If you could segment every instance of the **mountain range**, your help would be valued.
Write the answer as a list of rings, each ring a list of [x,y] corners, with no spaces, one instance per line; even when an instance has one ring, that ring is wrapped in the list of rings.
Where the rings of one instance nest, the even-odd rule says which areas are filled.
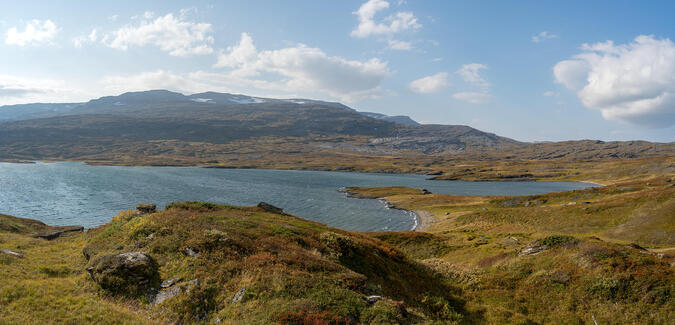
[[[186,95],[165,90],[152,90],[98,98],[84,103],[32,104],[0,106],[0,160],[103,160],[115,162],[124,157],[127,161],[142,160],[138,157],[158,155],[190,157],[191,162],[197,164],[212,161],[216,156],[245,149],[264,156],[266,152],[302,154],[319,150],[344,154],[399,156],[421,155],[478,159],[498,159],[512,157],[527,159],[544,159],[559,158],[582,159],[670,155],[675,152],[674,143],[578,141],[543,143],[530,143],[518,141],[462,125],[419,124],[407,116],[388,116],[383,114],[357,111],[340,103],[306,99],[275,99],[233,94],[210,92]]]

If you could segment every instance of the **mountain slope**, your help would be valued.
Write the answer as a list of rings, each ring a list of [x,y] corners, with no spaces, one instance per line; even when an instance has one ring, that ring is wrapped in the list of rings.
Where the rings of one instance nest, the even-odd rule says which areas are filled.
[[[351,165],[357,159],[390,160],[370,170],[411,172],[411,168],[400,168],[391,163],[395,157],[415,157],[407,160],[406,164],[424,165],[427,170],[432,164],[423,160],[466,158],[476,160],[629,158],[674,155],[675,143],[624,142],[610,143],[587,141],[573,141],[557,143],[524,143],[461,125],[420,125],[406,117],[390,117],[375,113],[361,113],[339,103],[302,99],[276,99],[210,92],[195,94],[189,96],[164,90],[155,90],[103,97],[79,104],[31,104],[0,108],[0,139],[0,160],[83,160],[119,164],[165,164],[180,165],[211,164],[246,167],[309,168],[358,170]],[[283,161],[282,165],[267,163],[260,165],[260,161]],[[324,160],[312,166],[307,164],[311,156],[313,161]]]

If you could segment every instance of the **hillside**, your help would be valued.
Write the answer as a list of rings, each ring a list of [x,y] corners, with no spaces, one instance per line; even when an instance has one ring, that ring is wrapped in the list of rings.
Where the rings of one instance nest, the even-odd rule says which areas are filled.
[[[34,221],[0,215],[0,323],[42,324],[48,319],[55,323],[160,324],[166,323],[347,324],[431,324],[556,323],[665,323],[673,317],[673,254],[649,251],[635,244],[625,245],[620,242],[641,233],[647,237],[632,237],[639,242],[659,246],[672,244],[672,228],[667,237],[653,238],[647,230],[663,221],[658,214],[666,217],[673,200],[643,199],[649,193],[669,197],[671,179],[661,179],[633,185],[633,189],[623,191],[621,187],[529,197],[478,198],[435,195],[405,188],[351,189],[356,193],[376,197],[383,196],[400,206],[429,209],[438,218],[428,233],[410,232],[353,233],[293,217],[262,203],[257,207],[239,207],[198,202],[173,203],[160,212],[145,204],[136,211],[123,211],[104,226],[50,241],[32,237]],[[657,218],[647,223],[632,223],[626,232],[611,232],[611,241],[588,235],[610,226],[633,207],[643,210],[654,201]],[[558,203],[572,200],[590,200],[593,218],[568,218],[573,215],[583,215],[582,206],[559,207]],[[550,210],[566,219],[563,229],[550,229]],[[16,231],[4,224],[26,224]],[[617,200],[631,203],[619,206]]]
[[[429,166],[435,161],[465,159],[475,161],[485,161],[509,159],[604,159],[670,156],[675,154],[675,143],[575,141],[552,143],[524,143],[462,125],[418,125],[405,118],[358,112],[342,104],[304,99],[272,99],[210,92],[187,96],[163,90],[156,90],[105,97],[78,104],[33,104],[0,108],[0,140],[0,159],[6,161],[29,160],[82,160],[94,163],[144,165],[209,165],[227,167],[287,168],[285,161],[293,168],[361,170],[357,165],[370,164],[374,170],[401,172],[432,172]],[[404,158],[407,165],[391,162],[397,158]]]
[[[22,258],[0,252],[0,299],[3,307],[0,323],[38,324],[46,320],[69,323],[197,323],[201,322],[252,323],[319,324],[456,322],[468,316],[456,289],[449,282],[438,278],[434,272],[389,245],[367,235],[343,231],[281,213],[269,207],[238,207],[200,202],[171,203],[164,211],[124,212],[105,225],[82,234],[46,241],[0,229],[0,248],[21,252]]]

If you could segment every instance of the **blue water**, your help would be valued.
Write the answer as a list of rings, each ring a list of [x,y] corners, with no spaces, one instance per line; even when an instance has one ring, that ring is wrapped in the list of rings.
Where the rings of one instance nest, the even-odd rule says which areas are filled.
[[[361,231],[408,230],[414,227],[416,219],[410,212],[386,208],[385,204],[377,200],[364,200],[348,198],[337,190],[350,186],[404,186],[427,189],[431,192],[462,195],[526,195],[571,190],[591,186],[585,183],[563,182],[486,182],[430,181],[421,175],[414,175],[273,170],[211,169],[192,167],[137,167],[93,166],[73,162],[39,163],[32,164],[0,163],[0,213],[39,220],[51,225],[82,225],[89,228],[106,223],[121,210],[132,209],[140,202],[156,203],[161,208],[173,201],[199,200],[237,205],[255,205],[261,200],[280,207],[288,213],[344,229]]]

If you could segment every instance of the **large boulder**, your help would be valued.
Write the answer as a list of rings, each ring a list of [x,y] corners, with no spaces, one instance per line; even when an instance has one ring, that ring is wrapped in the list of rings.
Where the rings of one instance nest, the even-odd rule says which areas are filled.
[[[140,295],[145,294],[151,289],[159,286],[158,263],[149,255],[142,252],[128,252],[126,253],[106,255],[93,260],[87,270],[91,277],[96,282],[103,288],[113,293],[117,294]]]

